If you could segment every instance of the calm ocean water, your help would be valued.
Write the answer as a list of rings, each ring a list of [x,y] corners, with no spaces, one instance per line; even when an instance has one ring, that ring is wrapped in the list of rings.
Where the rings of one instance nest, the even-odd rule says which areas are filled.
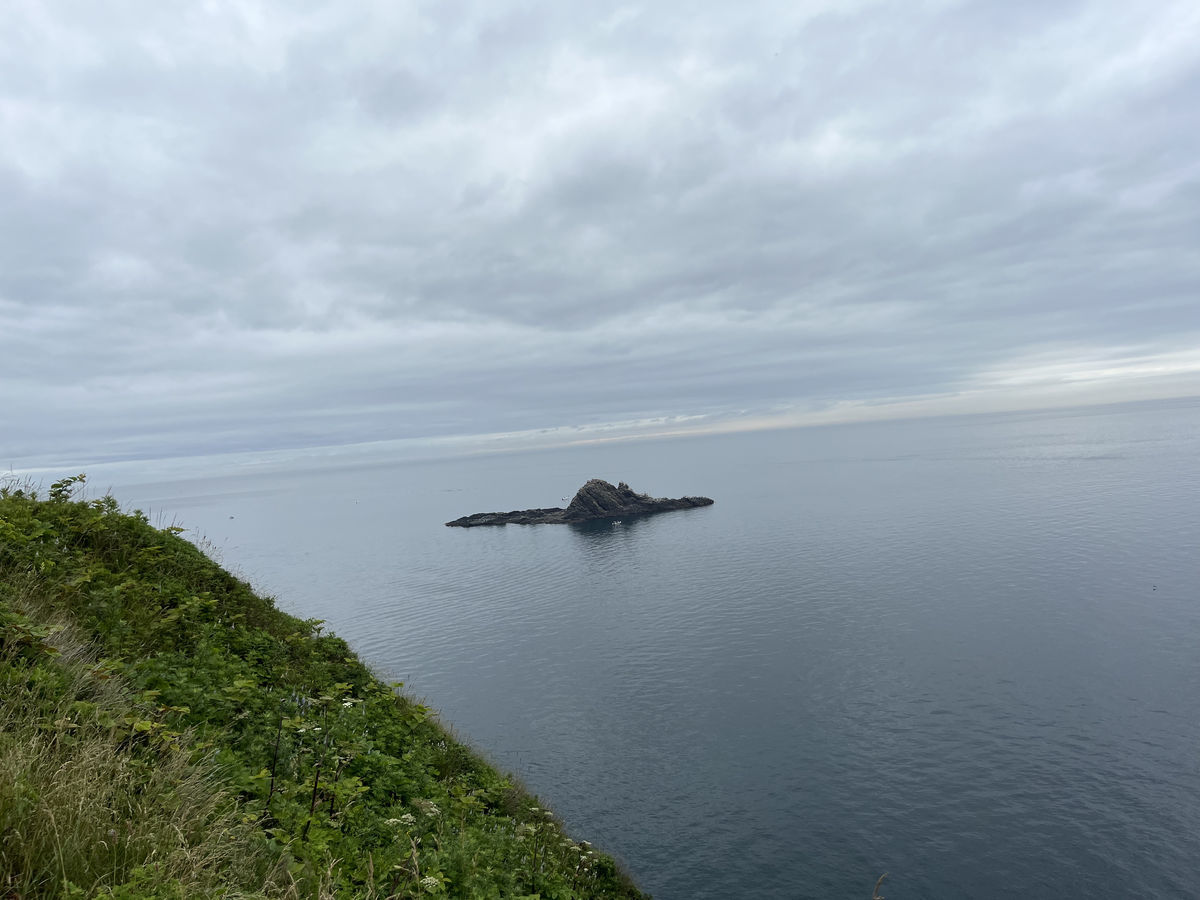
[[[121,499],[206,535],[222,560],[298,615],[323,618],[381,672],[428,700],[454,728],[549,802],[577,835],[614,853],[658,900],[700,898],[866,898],[881,872],[888,898],[1189,897],[1200,891],[1200,408],[1196,401],[1089,410],[886,423],[625,444],[364,468],[206,478],[169,484],[113,485]],[[708,494],[716,506],[613,524],[448,530],[442,522],[471,512],[558,505],[590,476],[624,481],[656,495]]]

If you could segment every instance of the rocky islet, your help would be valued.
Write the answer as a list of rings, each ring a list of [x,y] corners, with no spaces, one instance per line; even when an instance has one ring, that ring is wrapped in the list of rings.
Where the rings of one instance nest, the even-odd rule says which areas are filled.
[[[673,499],[653,497],[633,491],[624,481],[615,486],[603,479],[591,479],[578,490],[567,507],[518,510],[507,512],[476,513],[445,523],[448,527],[471,527],[516,524],[571,524],[600,519],[640,516],[712,505],[714,501],[708,497],[691,496]]]

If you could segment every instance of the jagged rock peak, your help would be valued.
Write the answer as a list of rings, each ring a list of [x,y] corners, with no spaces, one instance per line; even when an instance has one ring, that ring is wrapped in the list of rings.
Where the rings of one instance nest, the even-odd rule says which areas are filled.
[[[590,479],[576,493],[565,511],[568,517],[572,516],[593,517],[617,514],[631,503],[652,501],[648,495],[634,493],[625,482],[621,482],[615,487],[610,483],[601,479]]]

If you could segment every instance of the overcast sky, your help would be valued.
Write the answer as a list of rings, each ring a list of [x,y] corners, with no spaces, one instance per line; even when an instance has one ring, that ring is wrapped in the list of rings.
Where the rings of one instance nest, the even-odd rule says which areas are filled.
[[[576,2],[123,2],[6,0],[0,10],[0,461],[5,467],[502,434],[546,439],[1200,394],[1200,3],[1188,1],[946,0],[611,4]]]

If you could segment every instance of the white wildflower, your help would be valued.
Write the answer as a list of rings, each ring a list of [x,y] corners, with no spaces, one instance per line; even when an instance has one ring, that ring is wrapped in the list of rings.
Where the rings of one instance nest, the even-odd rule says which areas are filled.
[[[432,891],[440,889],[441,885],[441,881],[437,877],[431,876],[426,876],[421,878],[420,883],[423,889]]]

